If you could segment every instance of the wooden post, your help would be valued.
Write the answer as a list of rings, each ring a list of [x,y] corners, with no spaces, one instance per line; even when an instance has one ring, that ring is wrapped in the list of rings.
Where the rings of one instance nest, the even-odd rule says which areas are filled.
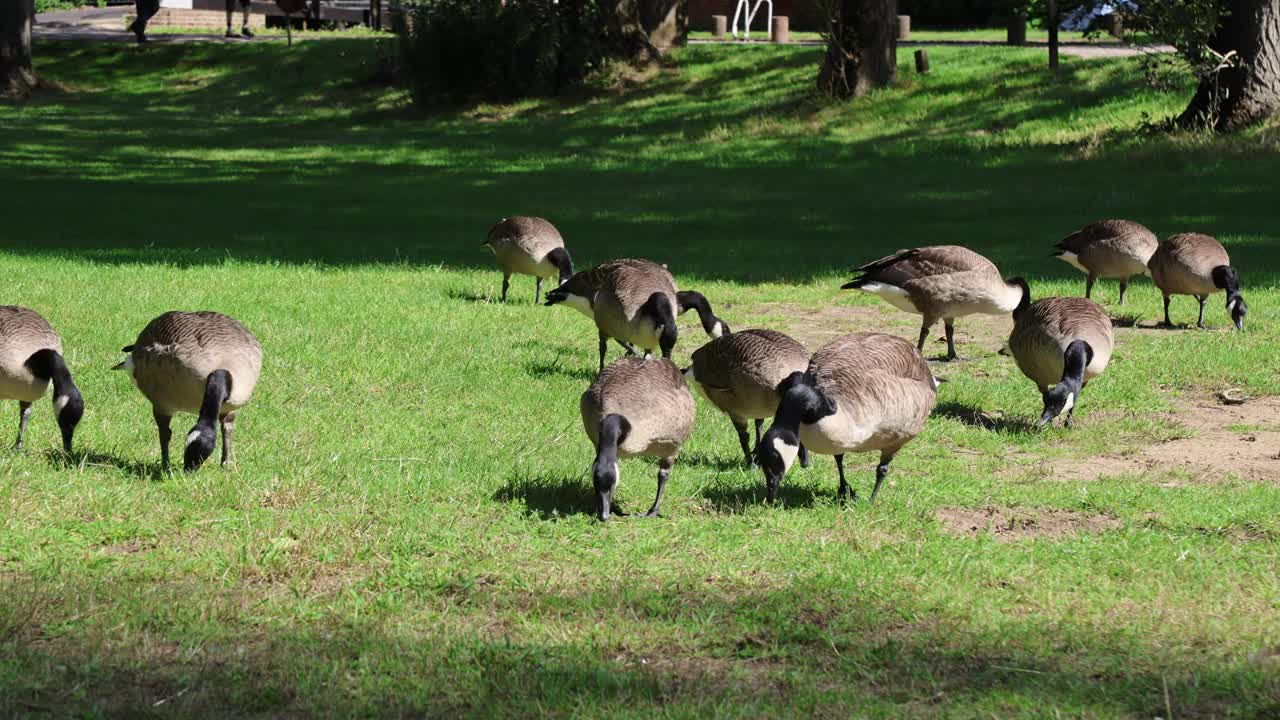
[[[897,15],[897,40],[902,41],[909,40],[911,25],[911,19],[909,15]]]
[[[712,36],[716,39],[723,39],[727,32],[727,23],[728,19],[726,15],[712,15]]]
[[[1049,68],[1053,71],[1057,72],[1059,65],[1059,21],[1056,0],[1048,0],[1049,46]]]
[[[789,43],[789,16],[779,16],[775,15],[772,19],[771,36],[771,41],[775,43]]]
[[[929,73],[930,68],[927,50],[923,49],[917,49],[914,54],[916,70],[918,74],[924,75]]]

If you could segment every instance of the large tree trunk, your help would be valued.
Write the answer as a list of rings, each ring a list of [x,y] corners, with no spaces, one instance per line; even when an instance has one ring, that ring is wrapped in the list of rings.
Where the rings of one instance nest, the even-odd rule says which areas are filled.
[[[873,89],[891,84],[897,77],[896,45],[897,33],[897,0],[834,0],[825,7],[828,16],[827,49],[818,79],[819,92],[838,98],[861,96]]]
[[[1238,64],[1202,81],[1195,96],[1178,121],[1182,126],[1209,124],[1219,130],[1232,130],[1256,123],[1280,112],[1280,0],[1228,0],[1227,5],[1230,13],[1217,32],[1212,44],[1213,49],[1223,54],[1235,51],[1238,57]]]
[[[36,85],[36,79],[32,67],[31,31],[34,15],[34,0],[0,0],[0,94],[26,94]]]

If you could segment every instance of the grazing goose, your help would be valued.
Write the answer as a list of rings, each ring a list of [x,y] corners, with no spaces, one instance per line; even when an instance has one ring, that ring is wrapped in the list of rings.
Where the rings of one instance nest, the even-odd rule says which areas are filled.
[[[995,265],[986,258],[966,248],[958,246],[933,246],[903,250],[858,268],[860,275],[841,289],[857,289],[877,295],[901,310],[924,315],[917,348],[922,354],[930,328],[940,319],[944,321],[948,350],[946,360],[957,359],[953,338],[954,322],[956,318],[978,313],[996,315],[1010,313],[1017,305],[1020,294],[1015,277],[1004,281]]]
[[[809,354],[801,343],[782,333],[765,329],[751,329],[715,338],[693,353],[691,365],[684,370],[686,381],[722,412],[728,415],[735,428],[747,465],[753,464],[753,456],[747,426],[747,420],[754,420],[756,445],[759,446],[763,421],[776,413],[780,399],[779,384],[794,372],[803,372],[809,364]],[[807,452],[801,447],[801,464],[807,466]]]
[[[1012,355],[1022,373],[1041,389],[1044,409],[1038,424],[1042,428],[1063,412],[1067,413],[1065,424],[1068,428],[1080,394],[1089,381],[1104,372],[1112,353],[1113,337],[1111,320],[1102,307],[1085,298],[1046,298],[1031,305],[1028,292],[1014,313],[1015,324],[1003,353]]]
[[[541,301],[541,291],[544,278],[557,278],[560,283],[566,282],[573,273],[572,261],[560,234],[550,222],[540,217],[518,216],[504,219],[490,229],[484,244],[494,252],[496,260],[503,273],[502,302],[506,301],[511,274],[533,275],[536,279],[535,294],[535,305]]]
[[[42,316],[26,307],[4,306],[0,308],[0,399],[18,400],[20,412],[19,434],[14,449],[22,450],[33,402],[43,396],[51,382],[54,388],[53,402],[66,453],[71,453],[74,432],[83,414],[84,406],[82,396],[74,382],[63,358],[60,338]]]
[[[678,368],[667,359],[621,358],[602,370],[580,400],[580,409],[586,433],[597,449],[592,471],[594,484],[599,501],[598,516],[601,521],[607,520],[611,512],[623,515],[613,504],[612,495],[619,478],[618,457],[649,456],[659,459],[657,496],[647,516],[657,516],[666,482],[681,447],[690,434],[695,416],[694,400]]]
[[[663,266],[646,260],[622,259],[609,261],[574,276],[547,295],[546,305],[565,304],[592,317],[597,326],[599,337],[600,369],[604,367],[608,339],[612,337],[631,352],[637,347],[649,352],[659,348],[668,359],[678,337],[677,314],[693,308],[699,312],[704,329],[711,335],[727,333],[729,329],[712,311],[709,304],[701,294],[692,291],[678,292],[670,272]]]
[[[184,470],[195,471],[212,454],[217,438],[215,420],[220,422],[223,434],[222,465],[226,466],[231,460],[231,439],[237,413],[249,401],[261,371],[262,349],[255,337],[235,319],[216,312],[186,312],[170,311],[151,321],[142,331],[134,344],[122,349],[129,356],[114,368],[128,371],[139,389],[153,405],[153,415],[158,428],[164,470],[169,468],[170,421],[177,412],[198,413],[198,420],[187,436],[184,454]]]
[[[1247,306],[1240,292],[1238,272],[1230,265],[1229,256],[1221,244],[1211,236],[1193,233],[1173,235],[1160,245],[1150,259],[1148,266],[1155,285],[1162,291],[1164,303],[1164,326],[1173,327],[1169,315],[1169,303],[1172,295],[1193,295],[1199,302],[1199,315],[1196,327],[1203,327],[1205,303],[1209,295],[1219,290],[1226,291],[1226,307],[1237,329],[1243,330]]]
[[[780,386],[782,397],[773,422],[758,447],[757,458],[763,469],[770,501],[776,498],[778,485],[798,455],[801,444],[812,452],[834,455],[840,478],[838,497],[856,499],[844,475],[843,454],[880,451],[875,484],[869,500],[874,501],[894,456],[922,429],[935,403],[937,382],[919,352],[902,338],[878,333],[853,333],[837,338],[814,353],[805,372],[792,374]]]
[[[1141,224],[1126,220],[1113,219],[1091,223],[1059,242],[1055,256],[1087,274],[1085,298],[1089,298],[1097,278],[1120,280],[1119,304],[1124,304],[1129,277],[1148,273],[1147,263],[1159,245],[1156,235]]]

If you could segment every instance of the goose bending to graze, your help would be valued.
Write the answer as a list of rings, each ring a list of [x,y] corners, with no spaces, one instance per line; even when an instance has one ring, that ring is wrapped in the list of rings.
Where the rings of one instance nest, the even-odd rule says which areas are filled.
[[[41,397],[52,382],[53,388],[53,404],[66,452],[71,453],[73,436],[84,410],[83,398],[74,382],[63,357],[61,339],[43,317],[31,309],[15,306],[2,306],[0,310],[0,399],[18,400],[20,413],[18,437],[13,449],[21,451],[33,403]]]
[[[1028,294],[1014,314],[1015,324],[1003,353],[1012,355],[1022,373],[1040,388],[1044,405],[1039,424],[1041,428],[1066,411],[1065,424],[1068,428],[1082,389],[1094,378],[1102,374],[1108,364],[1113,348],[1112,322],[1102,307],[1085,298],[1046,298],[1031,305]]]
[[[598,500],[598,518],[606,521],[612,512],[622,515],[611,499],[619,477],[618,459],[636,456],[656,457],[659,461],[657,494],[647,516],[658,516],[664,489],[674,462],[693,425],[695,410],[693,397],[678,368],[667,359],[621,358],[602,370],[580,400],[580,409],[586,433],[597,450],[592,473]]]
[[[794,372],[802,372],[808,367],[809,355],[803,345],[783,333],[765,329],[751,329],[716,338],[692,353],[692,364],[684,370],[686,381],[722,412],[728,415],[735,428],[747,465],[752,464],[753,458],[747,422],[754,419],[756,446],[760,443],[763,419],[771,417],[776,413],[781,396],[777,386]],[[801,464],[807,466],[807,452],[801,447]]]
[[[954,319],[973,314],[1009,314],[1017,305],[1020,295],[1016,278],[1002,279],[996,266],[988,259],[966,248],[958,246],[931,246],[904,250],[865,265],[857,270],[862,274],[841,288],[860,290],[877,295],[901,310],[924,315],[917,348],[922,353],[930,329],[939,319],[944,321],[948,349],[946,360],[957,359],[953,337]]]
[[[1170,298],[1174,295],[1191,295],[1197,298],[1199,305],[1198,327],[1204,327],[1204,309],[1208,296],[1219,290],[1226,292],[1226,307],[1237,329],[1243,330],[1248,307],[1241,293],[1238,273],[1230,264],[1230,259],[1225,249],[1214,237],[1193,233],[1171,235],[1153,254],[1148,265],[1154,283],[1162,291],[1164,303],[1164,326],[1172,326],[1169,314]]]
[[[530,275],[536,277],[535,304],[540,303],[543,278],[555,278],[562,284],[573,275],[572,261],[559,232],[549,221],[538,217],[518,216],[504,219],[490,229],[483,244],[491,249],[503,274],[502,301],[506,301],[511,274]]]
[[[801,445],[816,453],[834,455],[840,479],[838,497],[856,499],[846,479],[843,464],[845,453],[881,452],[870,500],[874,501],[892,461],[901,448],[921,431],[935,403],[937,382],[919,352],[902,338],[878,333],[856,333],[837,338],[813,354],[806,371],[793,373],[779,387],[782,397],[772,423],[758,447],[757,458],[765,474],[769,501],[776,499],[778,485],[798,455]]]
[[[1120,280],[1119,304],[1124,304],[1129,277],[1148,273],[1147,263],[1158,248],[1159,242],[1154,233],[1141,224],[1126,220],[1113,219],[1091,223],[1058,242],[1055,256],[1087,274],[1085,298],[1089,298],[1097,278]]]
[[[702,318],[704,328],[710,334],[729,332],[727,326],[713,314],[705,298],[697,292],[678,292],[673,278],[665,266],[647,260],[621,259],[610,261],[575,275],[547,295],[547,305],[566,304],[591,317],[596,324],[599,338],[600,368],[604,367],[608,339],[612,337],[632,353],[636,347],[649,352],[659,349],[664,357],[669,357],[678,337],[677,314],[695,308]]]
[[[184,312],[172,311],[157,317],[142,330],[135,343],[122,349],[129,356],[115,368],[129,372],[137,387],[152,404],[160,440],[163,468],[169,469],[170,424],[173,415],[179,412],[196,413],[199,419],[187,436],[184,454],[184,470],[195,471],[212,454],[217,438],[215,420],[221,425],[223,438],[222,465],[226,466],[231,460],[231,439],[238,411],[249,402],[260,375],[263,355],[257,339],[237,320],[216,312]]]

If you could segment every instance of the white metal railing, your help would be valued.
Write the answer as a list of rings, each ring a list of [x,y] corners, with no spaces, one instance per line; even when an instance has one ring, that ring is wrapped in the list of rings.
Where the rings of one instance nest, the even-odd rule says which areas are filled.
[[[745,21],[742,32],[743,39],[749,39],[749,28],[756,14],[760,8],[761,4],[767,4],[766,34],[768,33],[772,23],[773,9],[772,0],[755,0],[754,6],[750,6],[750,0],[738,0],[733,20],[731,33],[733,38],[737,39],[739,19],[745,14]]]

